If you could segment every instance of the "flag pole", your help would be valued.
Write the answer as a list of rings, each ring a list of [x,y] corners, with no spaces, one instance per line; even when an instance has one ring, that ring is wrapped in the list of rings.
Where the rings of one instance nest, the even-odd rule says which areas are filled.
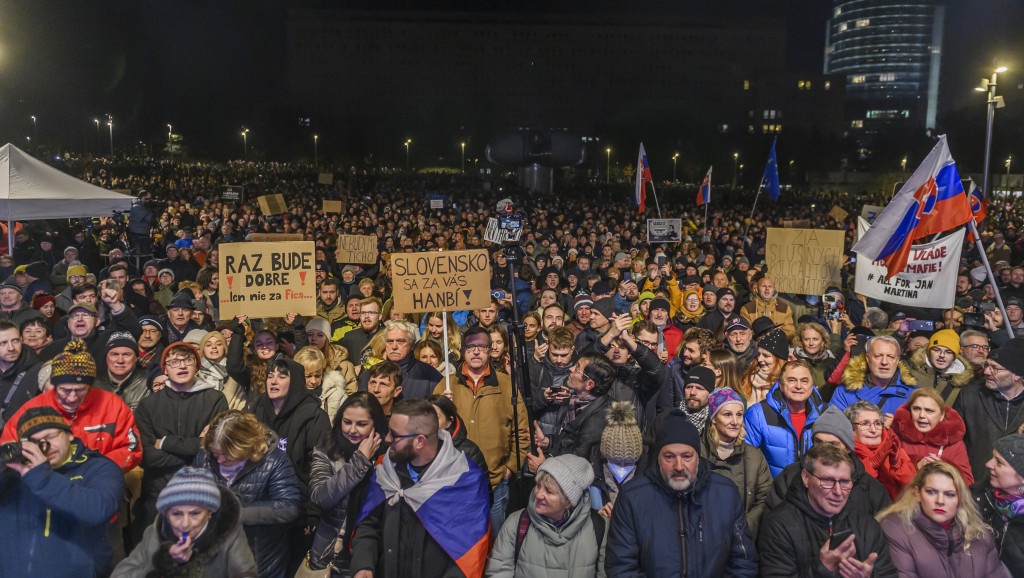
[[[747,234],[751,222],[755,212],[756,208],[757,201],[764,184],[764,178],[762,178],[757,194],[756,193],[754,204],[752,208],[751,214],[745,229],[744,236],[744,243],[746,242]]]
[[[446,309],[442,311],[443,332],[444,350],[445,374],[445,394],[451,394],[450,377],[449,347],[448,332],[448,314]]]
[[[654,184],[653,179],[651,180],[652,194],[653,196],[655,201],[659,219],[663,218],[662,217],[659,204],[658,201]]]
[[[989,280],[993,283],[993,287],[996,288],[996,279],[990,265],[984,246],[983,246],[973,218],[968,223],[968,228],[973,235],[975,240],[976,246],[979,252]],[[997,289],[994,291],[997,303],[1002,314],[1005,326],[1010,338],[1014,338],[1014,333],[1009,318],[1002,300],[1001,293]]]
[[[709,202],[705,203],[705,213],[704,224],[705,232],[705,236],[710,242],[710,232],[708,220],[708,206],[710,203],[710,199]]]

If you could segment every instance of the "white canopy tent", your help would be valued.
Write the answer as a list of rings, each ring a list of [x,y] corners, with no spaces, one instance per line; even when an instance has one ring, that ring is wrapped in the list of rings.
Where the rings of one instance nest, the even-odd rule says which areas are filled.
[[[13,221],[108,216],[117,211],[129,211],[134,197],[98,187],[73,177],[40,161],[11,144],[0,146],[0,219],[6,220],[8,225],[8,247],[13,251]]]

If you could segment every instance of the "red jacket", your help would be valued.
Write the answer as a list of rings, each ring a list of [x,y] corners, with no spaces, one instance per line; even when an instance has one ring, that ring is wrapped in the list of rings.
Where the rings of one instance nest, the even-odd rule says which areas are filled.
[[[681,344],[684,337],[684,332],[669,321],[663,332],[667,353],[668,351],[668,361],[675,357],[678,355],[678,349]]]
[[[92,387],[74,417],[64,411],[56,399],[55,390],[51,390],[35,397],[21,406],[7,422],[0,437],[0,442],[17,441],[17,424],[21,416],[28,408],[49,406],[58,410],[70,424],[73,435],[81,439],[86,446],[102,454],[113,461],[126,473],[134,468],[142,461],[142,451],[139,432],[135,423],[134,415],[125,403],[113,393]]]
[[[858,439],[855,443],[855,453],[862,462],[866,472],[882,483],[891,499],[896,500],[900,492],[913,478],[917,471],[916,465],[901,447],[900,440],[889,430],[883,430],[882,442],[878,446],[872,447],[868,446]]]
[[[966,484],[970,486],[974,481],[967,451],[963,439],[966,433],[965,424],[958,412],[947,406],[944,418],[931,430],[925,433],[920,432],[915,426],[907,405],[905,404],[894,412],[892,431],[902,441],[902,446],[915,465],[923,458],[932,454],[938,455],[941,449],[941,459],[955,467],[961,474]]]

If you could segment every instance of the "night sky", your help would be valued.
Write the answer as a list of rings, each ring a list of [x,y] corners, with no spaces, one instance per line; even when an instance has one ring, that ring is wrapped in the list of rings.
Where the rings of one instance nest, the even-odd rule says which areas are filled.
[[[33,0],[0,4],[0,139],[24,147],[33,130],[30,115],[38,115],[38,140],[48,146],[92,151],[108,145],[104,114],[114,114],[116,147],[123,150],[139,142],[161,147],[171,122],[197,154],[216,159],[240,156],[239,130],[243,125],[287,123],[301,111],[289,110],[285,85],[287,7],[291,5],[338,7],[339,2],[309,0],[298,3],[262,0],[136,2],[104,0],[81,2]],[[1011,70],[1006,76],[1007,112],[1019,116],[1024,107],[1024,39],[1024,3],[1020,0],[953,0],[948,4],[939,117],[983,103],[972,89],[998,56]],[[590,13],[613,15],[634,11],[641,16],[695,16],[715,11],[784,17],[788,24],[788,64],[792,72],[821,73],[825,23],[830,11],[827,0],[683,0],[642,3],[597,1],[585,3]],[[479,2],[433,2],[360,1],[343,3],[347,8],[416,9],[480,11]],[[575,13],[581,2],[528,2],[491,3],[488,9],[503,12],[544,12]],[[97,136],[94,118],[100,117],[102,133]]]

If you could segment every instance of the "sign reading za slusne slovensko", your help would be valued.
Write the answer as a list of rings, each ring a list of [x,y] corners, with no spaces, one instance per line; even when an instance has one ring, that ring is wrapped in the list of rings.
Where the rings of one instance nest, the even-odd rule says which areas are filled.
[[[391,259],[394,288],[395,309],[403,313],[427,312],[445,310],[451,311],[484,308],[490,304],[490,264],[487,250],[457,251],[410,253],[395,253]]]
[[[316,312],[315,247],[312,241],[260,243],[255,242],[225,243],[220,245],[221,278],[219,316],[222,321],[242,314],[252,317],[280,317],[292,312],[311,317]]]

